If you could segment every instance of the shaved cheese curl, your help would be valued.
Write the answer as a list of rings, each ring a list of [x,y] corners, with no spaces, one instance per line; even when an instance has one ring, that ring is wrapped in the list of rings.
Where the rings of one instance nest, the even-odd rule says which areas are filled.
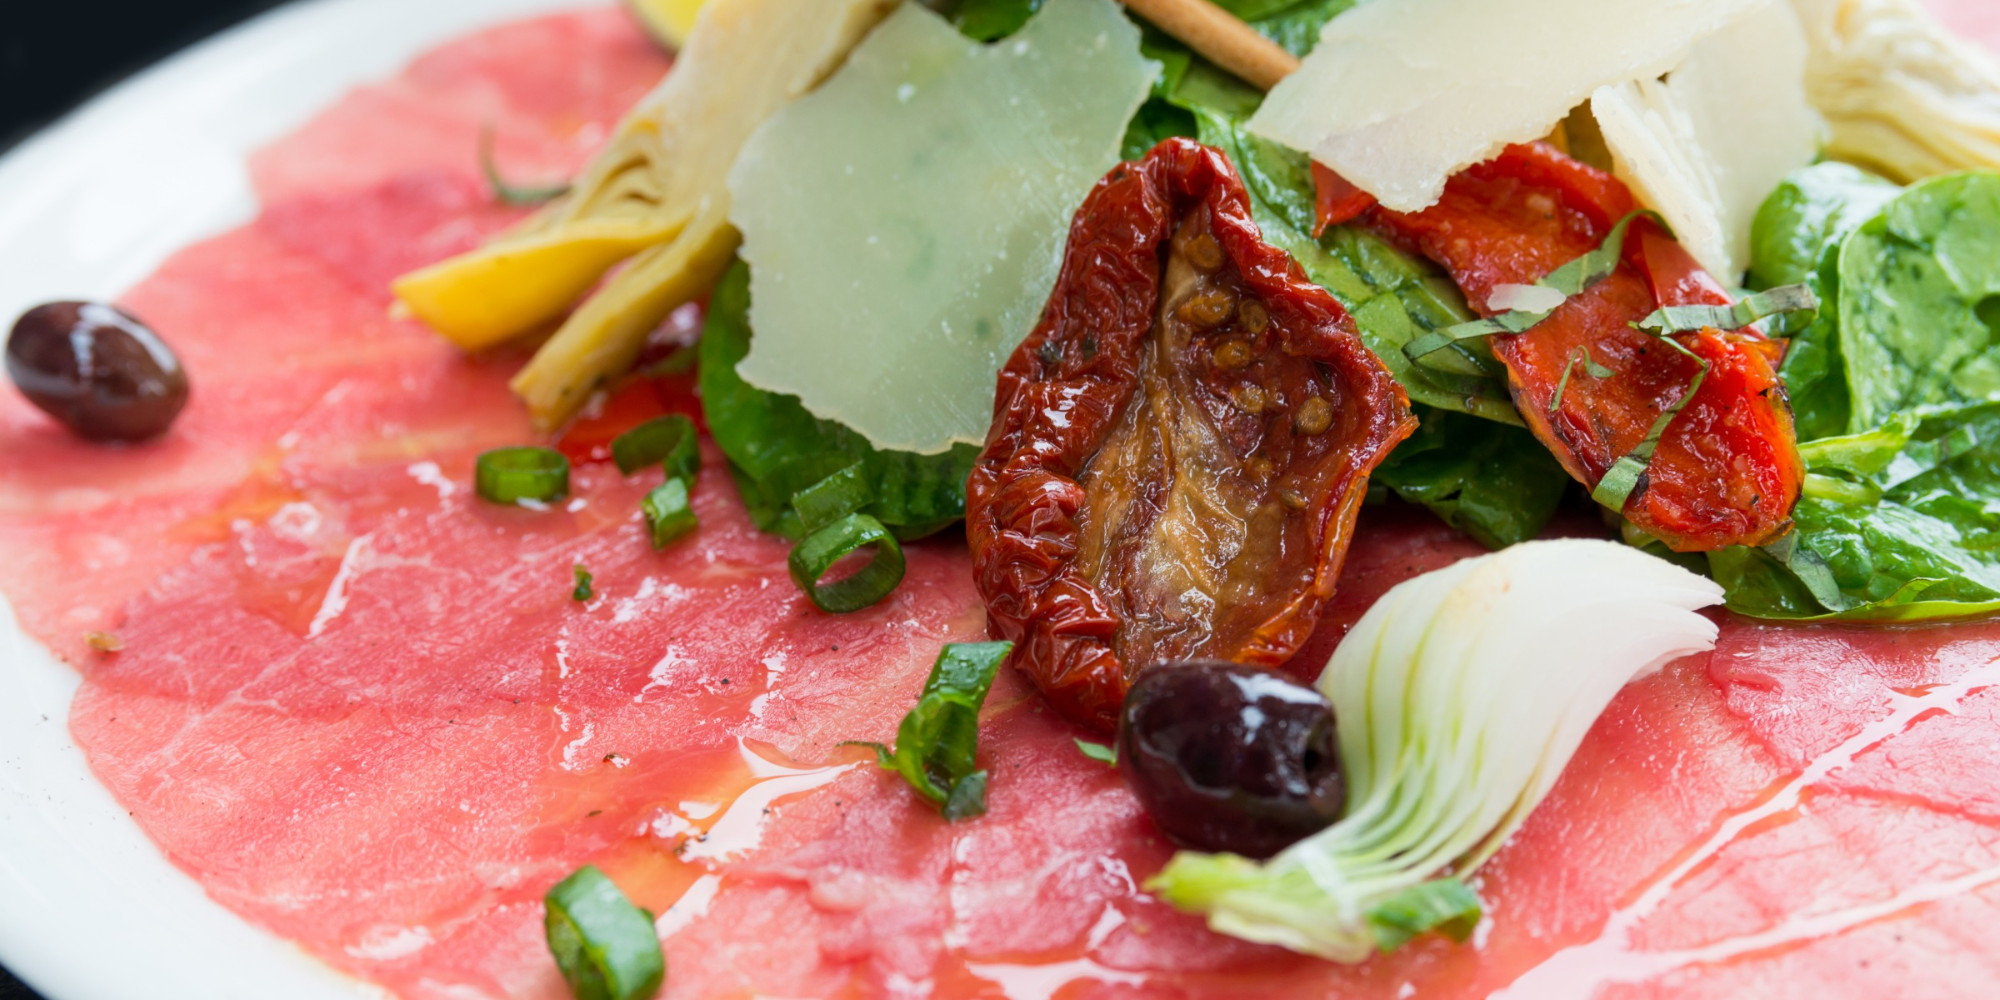
[[[1713,649],[1718,627],[1698,610],[1721,603],[1722,589],[1711,581],[1624,545],[1590,539],[1533,542],[1458,563],[1403,583],[1382,597],[1343,640],[1318,682],[1335,711],[1349,793],[1342,820],[1261,864],[1235,856],[1181,852],[1150,885],[1178,907],[1205,915],[1215,931],[1344,962],[1358,962],[1394,942],[1377,915],[1384,903],[1439,876],[1463,877],[1492,856],[1548,792],[1596,719],[1624,685],[1678,658]]]

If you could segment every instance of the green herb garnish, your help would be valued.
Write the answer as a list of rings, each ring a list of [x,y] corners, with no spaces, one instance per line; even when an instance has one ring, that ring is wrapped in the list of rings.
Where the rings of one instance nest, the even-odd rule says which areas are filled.
[[[513,184],[501,176],[494,159],[493,150],[494,135],[491,126],[481,128],[478,147],[479,166],[496,199],[506,205],[518,207],[535,207],[567,194],[570,189],[568,184],[529,186]]]
[[[1115,767],[1118,762],[1117,753],[1115,747],[1083,740],[1077,737],[1074,742],[1078,749],[1085,757],[1106,765]]]
[[[963,444],[935,456],[877,449],[849,427],[813,416],[795,396],[767,392],[745,383],[734,369],[749,352],[749,269],[739,261],[723,278],[712,295],[700,348],[699,388],[710,434],[729,461],[729,469],[754,523],[761,529],[799,541],[853,513],[867,516],[899,542],[923,537],[964,518],[965,484],[979,449]],[[828,536],[815,551],[794,557],[795,576],[819,562]],[[892,580],[887,589],[854,590],[879,600],[895,588]],[[878,550],[879,573],[888,576],[889,558]],[[902,574],[899,548],[893,555],[896,581]],[[843,608],[857,611],[864,603]]]
[[[1618,222],[1598,247],[1566,263],[1535,282],[1535,286],[1550,289],[1561,294],[1565,300],[1582,293],[1614,273],[1622,257],[1625,240],[1631,224],[1640,217],[1652,218],[1664,228],[1665,224],[1656,213],[1640,210],[1629,214]],[[1405,355],[1413,360],[1421,359],[1459,341],[1489,337],[1494,335],[1524,333],[1549,318],[1559,306],[1544,311],[1510,310],[1491,317],[1464,323],[1417,338],[1404,347]]]
[[[1711,364],[1669,336],[1659,336],[1660,341],[1699,364],[1698,372],[1685,391],[1675,403],[1659,415],[1640,444],[1616,461],[1591,492],[1592,499],[1611,511],[1622,511],[1626,503],[1642,481],[1652,458],[1667,428],[1697,394],[1711,369]]]
[[[630,475],[646,467],[658,464],[663,465],[668,476],[693,479],[701,466],[697,434],[692,420],[683,414],[673,414],[652,419],[620,435],[612,441],[611,452],[615,463],[622,473]]]
[[[1380,949],[1385,952],[1392,951],[1420,935],[1435,930],[1460,943],[1469,939],[1482,915],[1482,905],[1476,894],[1456,878],[1442,878],[1415,884],[1368,910],[1366,919]]]
[[[651,491],[642,502],[641,507],[648,526],[651,543],[655,550],[663,549],[698,528],[698,519],[691,505],[689,480],[675,475]]]
[[[495,503],[550,503],[568,495],[570,466],[567,458],[557,451],[540,447],[511,447],[488,451],[478,456],[475,466],[475,491],[480,498]]]
[[[1638,322],[1636,326],[1643,331],[1657,335],[1693,332],[1708,328],[1727,331],[1743,329],[1766,318],[1789,314],[1814,314],[1819,308],[1818,298],[1807,285],[1795,284],[1772,289],[1745,297],[1732,305],[1692,305],[1663,307]]]
[[[1551,414],[1558,412],[1568,384],[1576,367],[1581,363],[1590,377],[1600,379],[1612,377],[1616,372],[1595,362],[1586,347],[1580,346],[1574,349],[1564,369],[1548,409]]]
[[[572,599],[579,602],[589,601],[594,595],[594,575],[582,564],[576,564],[573,568],[573,584]]]
[[[561,973],[577,1000],[647,1000],[658,992],[664,980],[665,963],[653,921],[631,903],[617,886],[595,866],[585,866],[552,888],[545,897],[545,928],[548,945]]]
[[[856,611],[879,602],[897,587],[905,573],[905,560],[894,535],[875,518],[854,512],[821,527],[796,544],[787,560],[792,578],[818,609],[840,614]],[[875,554],[864,568],[845,578],[825,585],[819,582],[843,557],[872,545]]]
[[[900,773],[913,789],[939,807],[945,819],[952,822],[985,814],[987,773],[976,768],[978,714],[1000,667],[1013,647],[1009,642],[946,644],[934,664],[917,703],[899,725],[894,750],[876,743],[856,743],[873,749],[882,768]]]

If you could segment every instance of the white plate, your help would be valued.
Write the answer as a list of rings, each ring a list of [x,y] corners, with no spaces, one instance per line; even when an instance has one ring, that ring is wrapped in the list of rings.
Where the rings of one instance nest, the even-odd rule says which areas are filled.
[[[248,153],[289,131],[358,83],[390,75],[424,49],[483,26],[588,0],[317,0],[288,6],[185,51],[108,92],[0,159],[0,318],[7,321],[35,303],[60,298],[111,298],[149,274],[169,253],[186,244],[251,219],[257,209],[245,165]],[[208,898],[195,881],[169,863],[94,778],[70,738],[66,719],[79,676],[21,633],[6,602],[0,599],[0,962],[52,1000],[349,1000],[384,992],[332,971],[293,945],[249,924]]]

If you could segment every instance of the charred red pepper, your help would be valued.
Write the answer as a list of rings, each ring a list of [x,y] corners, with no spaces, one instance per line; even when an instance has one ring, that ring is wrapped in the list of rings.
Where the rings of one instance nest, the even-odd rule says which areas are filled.
[[[1262,242],[1242,182],[1221,151],[1172,138],[1100,181],[1075,218],[1061,272],[1042,320],[1000,373],[995,420],[968,486],[968,536],[992,630],[1016,643],[1012,659],[1067,717],[1109,732],[1133,677],[1161,661],[1205,658],[1276,667],[1304,642],[1335,585],[1370,472],[1416,426],[1404,393],[1361,342],[1343,306],[1307,279],[1287,254]]]
[[[1787,529],[1803,475],[1789,408],[1775,370],[1781,348],[1754,330],[1707,330],[1675,337],[1687,354],[1632,326],[1661,306],[1730,303],[1727,293],[1661,227],[1643,217],[1634,222],[1618,269],[1526,333],[1493,337],[1494,353],[1508,368],[1513,396],[1523,418],[1575,478],[1592,486],[1646,439],[1657,419],[1681,402],[1705,361],[1710,368],[1693,396],[1668,425],[1621,513],[1633,524],[1680,552],[1769,543]],[[1456,175],[1438,204],[1414,215],[1369,206],[1359,212],[1356,223],[1443,264],[1482,316],[1498,285],[1531,283],[1602,243],[1615,225],[1636,207],[1624,184],[1543,144],[1509,147],[1500,157]],[[1347,188],[1335,188],[1320,199],[1322,210],[1353,211]]]

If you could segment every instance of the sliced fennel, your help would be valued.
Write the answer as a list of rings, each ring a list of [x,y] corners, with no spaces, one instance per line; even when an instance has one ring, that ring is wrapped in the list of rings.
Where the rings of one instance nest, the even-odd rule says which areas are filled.
[[[739,237],[728,221],[727,174],[747,136],[766,118],[837,68],[850,49],[896,4],[896,0],[714,0],[702,6],[671,73],[634,108],[564,197],[477,251],[405,275],[393,285],[398,298],[431,327],[463,348],[474,351],[547,326],[594,287],[615,265],[630,260],[570,316],[512,384],[541,426],[561,425],[605,381],[628,368],[647,334],[674,308],[708,291],[730,262]]]
[[[1318,682],[1334,707],[1349,792],[1343,819],[1261,864],[1235,855],[1182,852],[1148,886],[1182,909],[1203,914],[1216,931],[1344,962],[1359,962],[1442,920],[1465,922],[1464,890],[1455,883],[1490,857],[1546,795],[1593,723],[1621,687],[1681,656],[1713,648],[1718,629],[1696,610],[1721,602],[1721,587],[1678,567],[1612,541],[1562,540],[1527,543],[1408,580],[1381,597],[1342,642]]]

